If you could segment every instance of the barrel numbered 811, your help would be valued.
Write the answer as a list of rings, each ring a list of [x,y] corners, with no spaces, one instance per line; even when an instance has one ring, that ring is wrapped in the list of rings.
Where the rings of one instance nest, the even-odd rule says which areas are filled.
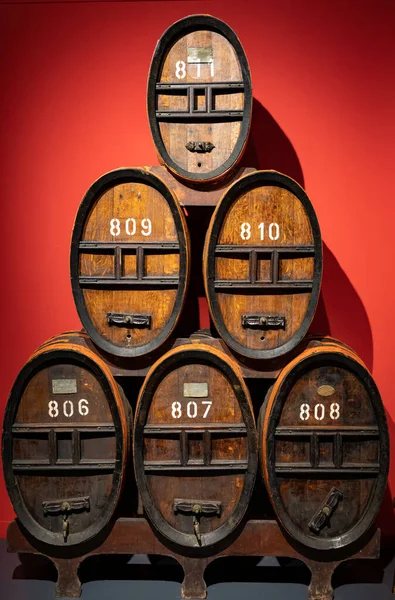
[[[236,166],[244,151],[249,133],[252,107],[252,93],[250,75],[247,59],[240,42],[234,32],[227,24],[209,15],[192,15],[173,24],[161,37],[155,50],[150,69],[147,95],[149,120],[152,136],[162,162],[176,175],[184,180],[203,183],[220,180]]]

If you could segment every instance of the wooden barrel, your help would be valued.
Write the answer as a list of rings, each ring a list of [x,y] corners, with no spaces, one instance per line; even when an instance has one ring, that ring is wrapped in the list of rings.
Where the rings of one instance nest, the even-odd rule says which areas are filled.
[[[335,550],[356,542],[371,526],[383,499],[389,467],[389,440],[385,414],[377,387],[362,361],[346,347],[333,342],[305,350],[284,369],[269,392],[266,403],[262,407],[259,421],[260,457],[264,478],[273,507],[282,525],[293,538],[305,546],[317,550]]]
[[[173,349],[156,362],[148,373],[139,395],[134,426],[133,454],[136,480],[145,510],[154,527],[169,540],[183,546],[198,548],[211,546],[229,536],[239,524],[247,508],[253,489],[257,467],[257,437],[252,407],[248,391],[236,362],[218,350],[203,344],[193,343]]]
[[[114,355],[127,357],[144,355],[156,349],[168,339],[177,324],[184,302],[189,276],[189,261],[190,247],[185,218],[176,198],[160,178],[142,169],[123,168],[107,173],[95,182],[87,192],[80,206],[74,225],[71,250],[71,275],[72,287],[77,310],[84,327],[94,343],[104,350]]]
[[[161,161],[176,175],[191,182],[212,182],[221,179],[235,167],[243,154],[249,133],[252,107],[252,94],[250,74],[246,55],[235,33],[227,24],[209,15],[192,15],[174,23],[163,35],[156,46],[149,73],[147,97],[149,121],[153,139]]]
[[[6,407],[3,430],[3,468],[7,489],[18,519],[29,533],[42,542],[65,547],[81,544],[102,532],[114,514],[122,489],[129,442],[129,416],[122,394],[108,368],[97,355],[76,343],[64,341],[60,335],[59,343],[52,339],[33,354],[16,379]],[[70,333],[71,338],[77,339],[78,334]]]
[[[211,316],[220,335],[229,346],[241,355],[257,359],[271,359],[289,352],[303,339],[313,318],[318,300],[322,274],[322,244],[319,226],[312,204],[303,189],[292,179],[274,171],[257,171],[243,177],[228,188],[215,210],[207,233],[204,250],[204,282]]]

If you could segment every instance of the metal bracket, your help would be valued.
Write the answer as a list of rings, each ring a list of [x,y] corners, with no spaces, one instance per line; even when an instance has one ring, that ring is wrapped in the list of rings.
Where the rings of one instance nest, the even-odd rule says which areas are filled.
[[[211,142],[197,141],[189,141],[185,146],[187,150],[193,153],[195,152],[198,153],[209,153],[216,147]]]
[[[308,525],[309,529],[314,533],[318,535],[323,528],[328,524],[331,516],[338,505],[339,501],[343,499],[343,493],[336,488],[334,486],[329,493],[325,501],[321,506],[319,510],[314,514]]]
[[[174,513],[177,514],[180,512],[190,514],[193,516],[193,529],[199,545],[201,545],[200,520],[201,516],[215,516],[220,517],[221,513],[222,505],[220,501],[194,500],[174,499],[173,508]]]
[[[63,514],[63,525],[62,525],[64,541],[67,542],[70,526],[68,518],[71,512],[78,512],[84,510],[90,511],[90,499],[88,495],[84,497],[41,502],[44,515],[54,515]]]
[[[132,314],[116,313],[108,312],[107,315],[107,321],[110,326],[114,326],[132,328],[150,328],[151,324],[151,315],[147,314]]]
[[[174,499],[173,506],[173,510],[176,515],[179,512],[192,513],[194,505],[199,505],[201,508],[201,514],[208,516],[215,515],[219,517],[221,515],[222,505],[221,501],[194,500]]]
[[[286,325],[286,320],[285,316],[281,315],[274,315],[252,314],[246,314],[241,316],[241,323],[243,328],[273,329],[277,329],[280,328],[285,329]]]

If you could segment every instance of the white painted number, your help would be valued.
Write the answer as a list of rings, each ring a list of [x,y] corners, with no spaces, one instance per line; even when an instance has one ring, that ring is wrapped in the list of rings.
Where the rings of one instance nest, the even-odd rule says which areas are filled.
[[[136,220],[133,218],[127,218],[125,226],[127,235],[135,235],[136,231]],[[130,223],[132,227],[132,229],[130,229]]]
[[[244,240],[249,240],[251,237],[251,225],[247,222],[245,222],[241,224],[241,226],[240,237]]]
[[[310,408],[308,404],[302,404],[300,408],[300,419],[303,420],[308,420],[310,416]]]
[[[173,402],[172,407],[172,417],[175,418],[180,418],[182,414],[181,410],[181,406],[180,402]]]
[[[271,240],[275,241],[279,239],[280,235],[280,228],[278,224],[274,222],[269,224],[268,231],[268,235]],[[251,237],[251,224],[244,221],[241,225],[240,235],[243,240],[249,240]],[[262,242],[265,238],[265,223],[261,222],[258,226],[260,233],[260,238]]]
[[[110,222],[110,232],[112,236],[118,236],[120,233],[120,223],[119,219],[115,218],[113,218]]]
[[[210,64],[210,73],[213,78],[214,74],[214,59],[211,58],[208,62],[201,63],[200,58],[195,58],[191,64],[196,64],[196,77],[193,77],[196,79],[201,77],[201,64]],[[185,78],[186,74],[186,65],[184,61],[176,61],[176,68],[175,72],[177,79],[181,79]],[[190,74],[191,78],[193,76]]]
[[[147,218],[146,218],[141,221],[142,232],[141,230],[142,235],[147,236],[151,235],[152,227],[151,220]]]
[[[48,404],[48,413],[50,417],[54,418],[58,416],[59,415],[58,404],[56,401],[50,401]]]
[[[314,419],[321,422],[325,417],[325,406],[320,403],[314,406]],[[340,415],[340,405],[337,403],[333,403],[330,405],[330,409],[329,413],[330,419],[335,420],[339,419]],[[303,421],[310,419],[310,406],[305,403],[300,406],[300,419]]]
[[[269,238],[274,241],[278,239],[280,234],[279,225],[276,223],[271,223],[269,226]],[[274,234],[273,232],[274,230]]]
[[[89,414],[89,411],[88,400],[84,399],[80,399],[78,403],[78,409],[79,413],[81,416],[85,416]]]
[[[202,405],[206,405],[207,407],[204,413],[203,418],[206,418],[209,412],[212,405],[212,401],[202,401]]]
[[[198,405],[196,401],[189,401],[186,406],[186,414],[188,418],[195,419],[198,415]],[[182,415],[182,408],[181,403],[176,401],[172,403],[172,417],[176,419],[180,418]],[[204,411],[203,418],[207,418],[209,412],[212,405],[212,401],[202,401],[201,405],[206,407]]]
[[[68,400],[64,402],[63,407],[64,416],[69,418],[73,416],[74,412],[74,408],[72,402],[69,400]]]
[[[186,74],[186,66],[184,61],[177,61],[176,64],[176,76],[178,79],[182,79],[185,78]]]
[[[51,418],[59,417],[59,405],[57,401],[53,400],[48,402],[48,413]],[[71,400],[67,400],[63,402],[63,415],[67,418],[71,418],[74,413],[74,405]],[[80,399],[78,403],[78,411],[81,416],[85,416],[89,414],[89,405],[88,400],[84,399]]]
[[[196,418],[197,414],[197,403],[194,401],[189,401],[187,405],[187,416],[190,418]]]
[[[125,231],[127,235],[132,236],[136,235],[137,228],[137,224],[136,219],[132,218],[128,218],[125,222]],[[144,218],[141,222],[141,234],[145,236],[150,236],[152,232],[152,221],[148,218]],[[121,232],[121,223],[119,219],[113,218],[110,222],[110,234],[113,236],[119,236]]]

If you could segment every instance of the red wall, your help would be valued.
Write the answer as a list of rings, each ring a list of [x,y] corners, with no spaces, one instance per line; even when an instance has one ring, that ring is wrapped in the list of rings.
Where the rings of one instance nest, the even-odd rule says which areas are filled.
[[[395,404],[393,388],[395,320],[393,315],[394,277],[389,266],[394,254],[394,218],[395,188],[393,175],[395,126],[394,57],[395,3],[391,0],[330,0],[266,0],[256,3],[237,0],[210,2],[126,2],[0,3],[1,258],[2,270],[0,419],[13,381],[30,354],[42,341],[64,330],[80,327],[71,292],[68,267],[70,234],[79,203],[88,186],[103,173],[115,167],[158,164],[146,117],[145,94],[149,63],[157,40],[171,22],[195,12],[208,12],[228,22],[238,33],[250,62],[255,100],[252,135],[244,163],[263,168],[276,168],[296,178],[307,190],[317,211],[325,244],[322,296],[314,328],[338,337],[356,349],[373,373],[384,399],[391,435],[395,435]],[[14,515],[0,474],[0,537]],[[392,470],[382,521],[387,532],[394,530],[390,496],[395,494],[395,469]]]

